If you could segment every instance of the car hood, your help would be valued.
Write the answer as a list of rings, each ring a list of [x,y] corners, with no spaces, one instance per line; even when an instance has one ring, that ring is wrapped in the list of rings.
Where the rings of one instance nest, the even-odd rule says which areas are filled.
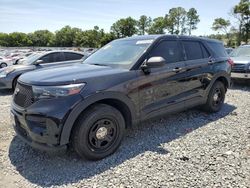
[[[43,86],[56,85],[64,85],[68,84],[85,82],[86,79],[89,78],[105,76],[106,75],[119,74],[123,72],[128,72],[128,70],[124,69],[112,68],[108,66],[100,66],[85,64],[77,64],[72,66],[54,67],[44,69],[30,72],[23,75],[18,80],[26,84],[39,86],[39,85]]]
[[[236,64],[246,64],[250,63],[250,57],[231,57],[231,58],[234,62]]]

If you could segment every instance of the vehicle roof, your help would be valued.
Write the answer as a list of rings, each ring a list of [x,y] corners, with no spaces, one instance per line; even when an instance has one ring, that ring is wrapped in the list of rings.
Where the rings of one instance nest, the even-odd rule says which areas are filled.
[[[84,55],[84,53],[82,52],[70,50],[53,50],[51,51],[39,52],[40,55],[40,53],[44,55],[44,54],[48,54],[58,52],[67,52],[79,54]]]
[[[162,38],[173,38],[186,39],[190,39],[190,40],[192,39],[201,40],[209,42],[213,42],[222,43],[221,41],[214,39],[212,39],[204,37],[191,36],[179,35],[169,35],[162,34],[158,35],[149,35],[135,36],[129,37],[118,39],[116,40],[154,40]]]

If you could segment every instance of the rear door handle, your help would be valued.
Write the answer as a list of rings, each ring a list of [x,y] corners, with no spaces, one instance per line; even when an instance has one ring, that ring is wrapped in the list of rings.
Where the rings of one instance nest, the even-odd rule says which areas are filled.
[[[178,72],[182,70],[182,68],[178,67],[176,68],[175,69],[174,67],[173,72]]]

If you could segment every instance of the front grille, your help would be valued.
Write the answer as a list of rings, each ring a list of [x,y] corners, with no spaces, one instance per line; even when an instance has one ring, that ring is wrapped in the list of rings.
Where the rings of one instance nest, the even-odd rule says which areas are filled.
[[[25,108],[29,107],[33,102],[34,100],[33,96],[32,87],[30,86],[19,83],[18,82],[14,93],[13,96],[14,103],[19,106]]]
[[[245,73],[246,71],[246,64],[234,64],[233,69],[232,67],[232,72],[241,73]]]

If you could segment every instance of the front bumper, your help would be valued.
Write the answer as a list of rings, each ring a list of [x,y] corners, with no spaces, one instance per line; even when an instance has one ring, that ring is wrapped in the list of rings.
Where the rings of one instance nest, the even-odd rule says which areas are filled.
[[[250,79],[250,73],[233,73],[232,71],[231,76],[231,78],[236,79]]]
[[[27,144],[36,149],[48,152],[61,152],[66,150],[67,148],[67,146],[66,145],[62,146],[56,145],[58,146],[54,146],[53,144],[50,144],[46,143],[46,138],[42,136],[45,131],[45,129],[36,130],[31,127],[29,127],[24,118],[19,114],[15,112],[11,111],[11,122],[14,129],[19,138]]]
[[[36,102],[27,108],[26,109],[18,107],[13,101],[11,108],[11,121],[15,131],[18,136],[26,143],[33,147],[33,148],[48,152],[56,152],[63,151],[67,149],[67,145],[61,145],[60,140],[61,133],[63,129],[65,120],[67,119],[68,113],[82,98],[78,95],[77,96],[71,97],[67,103],[65,99],[42,100]]]

